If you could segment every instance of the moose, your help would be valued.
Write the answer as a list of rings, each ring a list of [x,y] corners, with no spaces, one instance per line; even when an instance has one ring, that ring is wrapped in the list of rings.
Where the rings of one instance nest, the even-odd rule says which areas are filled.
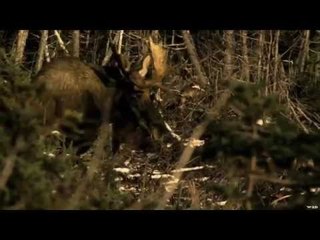
[[[103,66],[91,65],[83,62],[77,58],[69,57],[63,57],[57,58],[43,66],[42,70],[38,73],[34,80],[37,86],[41,86],[40,96],[43,112],[43,123],[48,126],[60,123],[59,127],[67,132],[66,126],[62,126],[60,121],[56,121],[63,119],[68,111],[76,111],[82,113],[83,124],[86,128],[87,138],[92,140],[97,137],[97,129],[104,123],[112,123],[112,152],[115,153],[119,150],[120,143],[134,143],[138,148],[148,145],[151,140],[157,140],[169,130],[153,101],[153,96],[151,92],[152,86],[166,90],[166,88],[161,84],[167,69],[166,61],[167,53],[163,47],[154,43],[151,36],[149,40],[151,53],[144,58],[141,68],[132,70],[121,55],[117,53],[114,46],[112,46],[113,52],[112,58],[107,65]],[[149,80],[146,77],[152,64],[153,71]]]

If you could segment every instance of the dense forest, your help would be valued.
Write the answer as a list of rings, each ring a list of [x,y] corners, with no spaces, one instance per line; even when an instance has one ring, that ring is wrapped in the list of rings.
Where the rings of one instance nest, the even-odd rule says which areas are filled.
[[[134,210],[153,209],[188,210],[192,209],[213,210],[298,209],[319,209],[320,201],[320,32],[315,30],[198,30],[30,30],[7,31],[1,30],[0,38],[0,209],[97,209]]]

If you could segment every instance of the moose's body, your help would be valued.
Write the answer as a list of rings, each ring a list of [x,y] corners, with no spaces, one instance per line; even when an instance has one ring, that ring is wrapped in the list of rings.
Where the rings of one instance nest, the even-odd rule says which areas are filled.
[[[113,124],[113,152],[118,150],[120,143],[128,143],[134,147],[138,148],[148,145],[147,142],[151,140],[151,130],[150,114],[154,117],[157,110],[150,104],[147,109],[141,109],[145,104],[140,103],[141,99],[137,91],[134,90],[134,85],[120,78],[121,74],[117,74],[117,69],[94,67],[86,64],[77,58],[67,57],[54,59],[52,62],[46,64],[35,78],[35,83],[43,87],[40,98],[43,106],[44,118],[45,125],[52,125],[65,116],[66,111],[70,110],[82,114],[83,125],[82,126],[85,130],[85,137],[87,142],[92,142],[97,136],[97,129],[101,126],[103,122],[108,122]],[[159,122],[161,117],[160,113],[156,120]],[[149,109],[152,113],[148,114]]]

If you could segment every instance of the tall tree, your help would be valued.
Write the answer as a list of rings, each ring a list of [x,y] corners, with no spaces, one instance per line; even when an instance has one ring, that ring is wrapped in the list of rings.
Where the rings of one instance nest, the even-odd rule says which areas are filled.
[[[27,38],[28,38],[29,30],[19,30],[17,37],[17,40],[15,52],[15,56],[14,60],[16,64],[21,64],[23,62],[24,52],[26,44]]]
[[[48,34],[48,30],[42,30],[41,32],[40,45],[39,43],[38,56],[36,62],[35,68],[35,72],[37,73],[41,70],[43,63],[45,53],[46,45],[47,47]]]
[[[72,53],[73,57],[75,57],[79,58],[80,56],[80,31],[78,30],[74,30],[72,34],[72,38],[73,46]]]
[[[278,80],[278,71],[279,61],[282,59],[279,59],[279,42],[280,32],[278,29],[275,33],[274,48],[274,61],[273,84],[273,92],[276,92],[277,88]]]
[[[243,61],[242,66],[243,70],[242,72],[242,76],[246,81],[250,81],[250,72],[249,59],[248,55],[247,38],[247,32],[248,31],[244,30],[242,32],[241,30],[242,45],[242,49]]]
[[[258,37],[257,42],[258,42],[256,50],[257,58],[258,56],[257,73],[257,80],[260,81],[261,81],[262,77],[262,65],[264,50],[265,32],[266,31],[262,30],[260,32],[259,30]]]
[[[223,80],[224,81],[231,81],[233,77],[233,73],[234,67],[233,63],[234,47],[234,31],[232,30],[228,30],[224,32],[225,47],[224,60]]]
[[[308,57],[310,41],[310,30],[305,30],[303,33],[303,37],[301,43],[299,57],[299,71],[300,73],[303,72],[305,67],[305,63]]]

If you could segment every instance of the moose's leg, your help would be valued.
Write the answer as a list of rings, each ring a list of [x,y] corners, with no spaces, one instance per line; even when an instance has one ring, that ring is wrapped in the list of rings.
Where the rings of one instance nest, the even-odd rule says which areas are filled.
[[[105,92],[101,98],[101,103],[99,104],[98,102],[98,106],[100,106],[101,112],[102,122],[105,123],[111,123],[112,119],[112,114],[115,109],[114,108],[114,101],[116,90],[117,89],[109,88],[108,91]]]
[[[97,97],[95,100],[97,105],[99,106],[101,115],[101,125],[99,129],[98,135],[97,142],[99,142],[99,148],[98,146],[100,153],[107,145],[109,149],[108,153],[109,151],[113,156],[115,151],[115,146],[113,146],[113,140],[114,136],[112,126],[112,115],[114,110],[115,112],[114,105],[114,99],[116,91],[116,89],[110,88],[102,94],[99,99]]]

